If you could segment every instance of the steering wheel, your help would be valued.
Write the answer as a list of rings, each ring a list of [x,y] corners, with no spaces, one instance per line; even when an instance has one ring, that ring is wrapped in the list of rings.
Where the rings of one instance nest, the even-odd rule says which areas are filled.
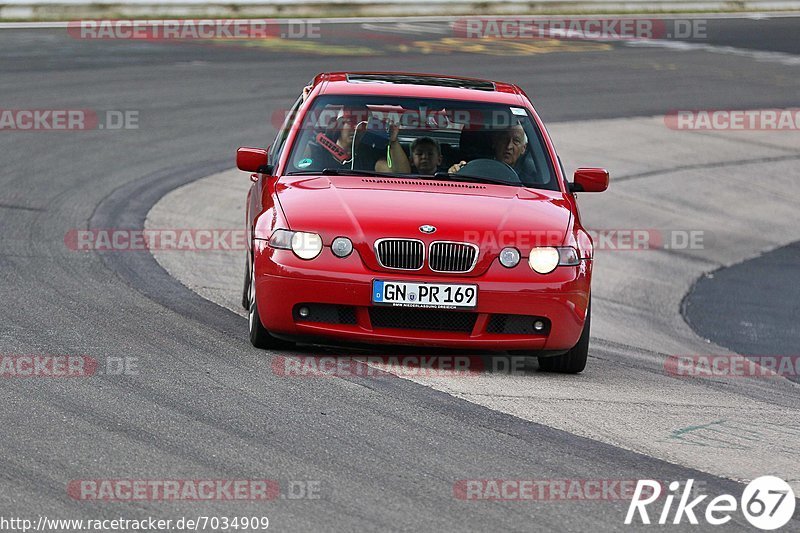
[[[482,158],[472,160],[462,167],[455,174],[462,175],[482,177],[482,176],[495,178],[503,181],[507,181],[509,185],[521,185],[522,183],[518,174],[511,166],[504,162],[493,159]]]

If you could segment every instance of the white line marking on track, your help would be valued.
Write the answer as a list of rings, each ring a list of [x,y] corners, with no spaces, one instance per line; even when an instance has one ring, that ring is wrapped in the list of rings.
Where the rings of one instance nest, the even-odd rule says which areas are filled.
[[[625,46],[636,47],[663,48],[675,51],[703,51],[749,58],[761,62],[766,62],[777,63],[788,66],[796,66],[800,65],[800,56],[782,52],[753,50],[733,47],[708,44],[680,41],[654,40],[639,40],[625,41]]]

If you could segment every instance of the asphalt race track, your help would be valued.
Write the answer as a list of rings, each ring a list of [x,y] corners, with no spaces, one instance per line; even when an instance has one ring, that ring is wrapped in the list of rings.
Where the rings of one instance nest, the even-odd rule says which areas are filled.
[[[800,333],[797,322],[791,318],[800,315],[800,299],[797,294],[798,288],[793,284],[785,285],[800,264],[800,244],[794,243],[701,278],[686,299],[685,314],[688,322],[702,335],[741,353],[761,355],[794,353]],[[720,312],[710,312],[716,308]]]
[[[747,480],[775,474],[800,491],[800,469],[796,456],[800,425],[797,377],[689,378],[668,374],[665,363],[672,356],[691,354],[797,355],[797,219],[800,134],[796,131],[684,131],[667,128],[664,115],[674,110],[797,108],[800,89],[799,17],[709,20],[709,39],[684,44],[566,41],[474,46],[451,38],[442,22],[331,24],[318,40],[237,43],[89,41],[72,38],[63,28],[0,29],[0,109],[81,109],[135,112],[136,129],[73,131],[0,131],[0,355],[84,355],[100,362],[96,375],[82,378],[7,378],[2,382],[0,516],[28,518],[171,518],[206,516],[266,516],[277,531],[446,530],[620,531],[629,502],[622,499],[551,501],[465,501],[456,496],[460,479],[612,480],[696,480],[705,494],[740,496]],[[310,346],[283,353],[252,349],[239,307],[243,252],[80,252],[69,246],[69,232],[89,228],[231,228],[242,222],[247,174],[232,170],[236,146],[268,146],[275,134],[275,119],[314,74],[327,70],[388,70],[430,72],[512,81],[522,86],[548,125],[569,173],[579,166],[604,165],[612,172],[612,188],[601,196],[580,195],[585,221],[591,228],[705,232],[705,245],[698,249],[600,250],[596,265],[592,347],[587,371],[577,376],[490,371],[468,379],[378,377],[287,378],[274,371],[275,357],[348,352]],[[76,497],[73,481],[106,480],[277,480],[281,494],[271,501],[94,501]],[[721,530],[753,530],[740,512]],[[669,530],[694,530],[685,522]],[[796,517],[784,530],[799,530]]]

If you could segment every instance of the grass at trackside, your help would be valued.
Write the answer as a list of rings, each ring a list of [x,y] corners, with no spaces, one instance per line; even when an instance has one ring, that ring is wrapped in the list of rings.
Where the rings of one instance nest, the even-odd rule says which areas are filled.
[[[76,16],[60,14],[27,18],[0,18],[0,22],[65,22],[85,19],[142,20],[209,19],[213,20],[254,19],[296,19],[301,18],[310,19],[341,18],[366,19],[365,21],[376,18],[410,18],[419,19],[430,18],[476,16],[492,16],[509,18],[527,16],[625,16],[644,15],[651,16],[739,14],[744,16],[750,14],[794,15],[800,17],[800,10],[795,11],[762,9],[754,10],[737,9],[715,10],[698,10],[694,9],[676,10],[577,10],[573,11],[545,10],[511,13],[496,13],[474,9],[466,12],[450,11],[442,15],[435,15],[428,13],[424,15],[408,14],[403,16],[395,15],[367,14],[349,15],[333,10],[311,10],[307,13],[281,14],[267,14],[255,11],[251,12],[237,10],[235,6],[231,6],[231,13],[223,15],[184,14],[180,15],[126,15],[116,12],[99,9],[94,12],[83,12]]]

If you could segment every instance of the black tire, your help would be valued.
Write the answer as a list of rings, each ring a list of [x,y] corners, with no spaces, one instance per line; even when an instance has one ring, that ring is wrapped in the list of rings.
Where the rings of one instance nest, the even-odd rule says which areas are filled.
[[[260,319],[257,302],[255,295],[255,287],[248,281],[247,285],[248,315],[249,336],[251,344],[255,347],[261,349],[272,349],[291,348],[295,346],[295,343],[274,337],[269,332],[263,325]],[[252,279],[251,274],[248,274],[248,278]]]
[[[245,310],[249,310],[250,303],[249,302],[249,289],[250,275],[249,256],[246,260],[244,279],[242,299],[242,306]]]
[[[576,345],[565,354],[560,356],[542,357],[538,358],[540,370],[547,372],[567,373],[572,374],[580,373],[585,369],[587,361],[590,337],[591,305],[590,302],[587,312],[586,319],[582,333]]]

